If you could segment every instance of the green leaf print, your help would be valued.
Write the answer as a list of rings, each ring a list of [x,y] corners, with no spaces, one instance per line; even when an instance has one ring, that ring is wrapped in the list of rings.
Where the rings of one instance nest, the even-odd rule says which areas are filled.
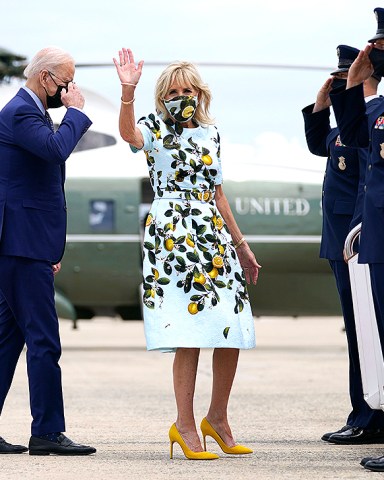
[[[223,335],[225,338],[226,340],[228,336],[228,334],[230,327],[226,327],[223,331]]]
[[[186,255],[189,260],[195,263],[199,262],[199,258],[198,254],[190,252],[189,253],[188,251]]]
[[[185,267],[186,265],[186,263],[183,257],[179,256],[176,256],[176,260],[181,266]]]
[[[193,287],[198,291],[204,292],[206,291],[204,286],[197,282],[193,282]]]
[[[156,258],[154,252],[150,251],[148,253],[148,258],[151,264],[156,265]]]
[[[166,285],[170,283],[170,279],[169,279],[165,277],[160,277],[162,278],[158,278],[157,283],[161,285]]]

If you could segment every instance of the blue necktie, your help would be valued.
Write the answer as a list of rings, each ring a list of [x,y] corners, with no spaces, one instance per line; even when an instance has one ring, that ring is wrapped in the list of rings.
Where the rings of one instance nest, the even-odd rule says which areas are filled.
[[[53,122],[51,117],[47,110],[45,112],[45,117],[47,120],[50,127],[52,131],[54,131]]]

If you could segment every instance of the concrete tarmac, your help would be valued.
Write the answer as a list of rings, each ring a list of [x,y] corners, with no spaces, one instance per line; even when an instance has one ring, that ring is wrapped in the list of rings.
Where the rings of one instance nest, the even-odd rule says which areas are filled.
[[[175,420],[175,406],[172,383],[172,369],[173,355],[146,351],[142,322],[103,318],[79,322],[79,330],[73,330],[69,321],[61,320],[61,330],[63,352],[61,361],[66,411],[67,435],[75,441],[96,446],[97,454],[87,457],[33,456],[25,455],[0,455],[0,478],[23,480],[173,479],[306,479],[368,479],[367,475],[378,476],[363,469],[359,464],[362,457],[384,455],[384,445],[342,446],[328,444],[320,440],[323,433],[342,427],[350,410],[348,391],[348,368],[345,336],[341,318],[265,318],[256,319],[257,349],[242,352],[229,407],[231,427],[237,441],[254,449],[254,454],[241,457],[225,455],[213,440],[208,439],[208,448],[221,456],[215,461],[191,461],[184,458],[178,445],[174,445],[174,460],[169,459],[168,429]],[[10,442],[28,444],[30,421],[25,356],[22,354],[0,423],[0,434]],[[195,412],[198,423],[205,416],[209,402],[211,385],[211,350],[205,350],[201,353],[196,389]]]

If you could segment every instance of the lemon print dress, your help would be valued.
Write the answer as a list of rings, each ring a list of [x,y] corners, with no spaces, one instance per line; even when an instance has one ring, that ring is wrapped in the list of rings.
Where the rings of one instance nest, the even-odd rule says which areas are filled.
[[[182,124],[151,114],[138,120],[138,127],[143,135],[145,153],[151,182],[155,195],[146,223],[143,250],[143,306],[145,333],[148,350],[175,351],[178,347],[193,348],[252,348],[255,344],[254,326],[245,279],[228,229],[215,204],[215,186],[222,183],[219,134],[215,126],[204,126],[198,125],[194,128],[183,128]],[[133,152],[139,151],[131,146]]]

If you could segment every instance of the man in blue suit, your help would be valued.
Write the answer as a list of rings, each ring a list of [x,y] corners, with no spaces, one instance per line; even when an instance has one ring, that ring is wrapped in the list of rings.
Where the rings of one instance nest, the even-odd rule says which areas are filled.
[[[22,349],[26,344],[31,413],[33,418],[29,448],[30,455],[85,455],[96,452],[94,448],[73,443],[62,433],[65,429],[61,376],[59,361],[61,349],[57,316],[54,301],[54,273],[59,270],[66,239],[66,207],[64,190],[65,172],[65,162],[91,124],[90,120],[82,111],[84,99],[78,87],[73,81],[75,70],[74,60],[68,53],[56,48],[47,48],[38,52],[24,71],[27,82],[0,112],[0,394],[0,414],[12,381],[16,365]],[[56,133],[47,110],[63,105],[68,109]],[[10,444],[0,437],[0,453],[22,453],[27,447]]]
[[[351,67],[348,77],[346,90],[340,93],[330,94],[342,141],[349,146],[368,148],[369,152],[364,189],[365,194],[359,250],[359,262],[369,264],[375,310],[382,349],[384,345],[384,198],[384,98],[382,97],[374,109],[366,112],[363,95],[363,83],[373,72],[377,75],[384,77],[384,8],[374,9],[378,23],[377,34],[370,40],[371,44],[361,51]],[[362,460],[362,465],[369,470],[384,471],[384,457],[377,458],[366,458]]]
[[[306,138],[309,150],[315,155],[328,157],[323,186],[322,206],[323,210],[323,221],[320,257],[328,259],[334,274],[342,308],[348,345],[349,361],[349,388],[352,411],[347,418],[346,425],[337,431],[324,434],[322,440],[332,443],[351,444],[384,443],[384,412],[371,409],[364,399],[362,384],[350,282],[348,267],[343,258],[343,251],[345,239],[351,228],[361,222],[365,170],[368,153],[367,149],[357,149],[345,146],[340,140],[339,129],[330,127],[330,92],[336,89],[345,89],[349,69],[359,52],[356,48],[339,44],[337,51],[339,59],[337,70],[331,73],[332,77],[327,80],[319,92],[315,103],[304,108],[303,112]],[[364,83],[364,93],[368,109],[372,109],[379,100],[377,94],[377,86],[380,78],[369,77]]]

